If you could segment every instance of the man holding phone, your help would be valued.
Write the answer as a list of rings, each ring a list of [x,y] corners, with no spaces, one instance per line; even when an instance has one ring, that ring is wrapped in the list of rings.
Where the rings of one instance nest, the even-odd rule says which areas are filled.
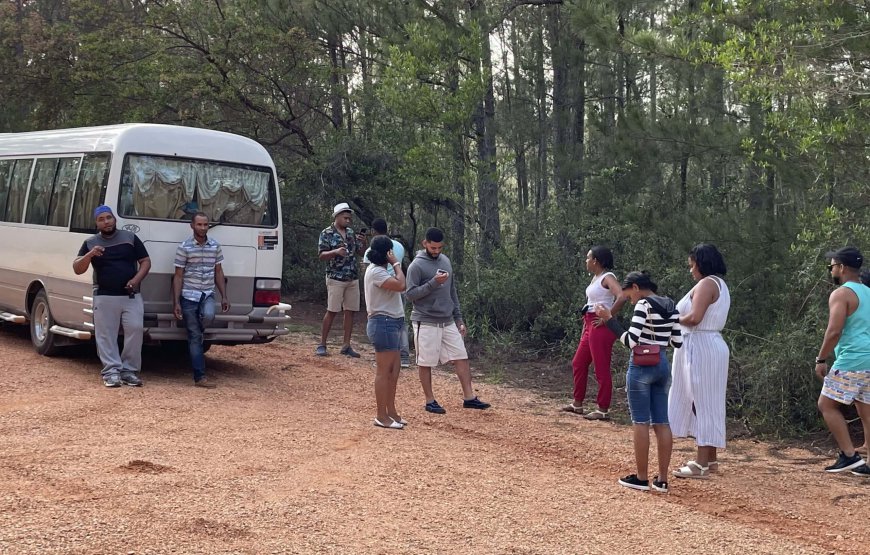
[[[322,322],[321,341],[314,352],[318,356],[327,356],[326,342],[335,317],[339,312],[343,312],[344,341],[340,354],[358,359],[360,355],[350,346],[354,315],[360,308],[359,270],[356,258],[365,246],[365,235],[355,235],[351,227],[353,213],[348,203],[339,203],[334,208],[333,213],[334,223],[322,231],[319,240],[319,260],[326,262],[327,310]]]
[[[450,260],[442,253],[444,238],[442,230],[433,227],[428,229],[422,243],[423,249],[418,252],[409,267],[406,278],[407,287],[406,296],[413,304],[411,319],[414,332],[419,376],[426,399],[425,411],[442,415],[447,411],[435,400],[431,378],[431,367],[449,362],[453,363],[463,391],[463,407],[471,409],[487,409],[491,405],[480,400],[473,392],[468,358],[463,339],[466,334],[466,328],[462,318]]]

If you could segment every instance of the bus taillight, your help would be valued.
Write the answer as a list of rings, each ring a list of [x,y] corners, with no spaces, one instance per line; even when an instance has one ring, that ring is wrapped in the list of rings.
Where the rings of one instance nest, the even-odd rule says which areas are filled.
[[[281,281],[273,279],[257,279],[255,282],[255,288],[253,302],[253,306],[266,307],[281,303],[280,292]]]

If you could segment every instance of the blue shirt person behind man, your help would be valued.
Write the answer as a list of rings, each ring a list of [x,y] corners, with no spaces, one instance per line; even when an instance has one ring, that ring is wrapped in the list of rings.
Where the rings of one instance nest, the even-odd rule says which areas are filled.
[[[174,264],[175,270],[173,282],[174,315],[177,320],[183,320],[187,331],[189,352],[193,369],[194,386],[214,389],[214,384],[207,379],[205,374],[204,339],[204,330],[213,323],[215,315],[215,288],[221,295],[221,309],[225,314],[230,308],[230,303],[226,295],[224,274],[222,268],[223,257],[221,248],[218,242],[208,237],[209,219],[205,213],[197,212],[191,220],[192,236],[180,244],[176,251]]]
[[[93,212],[98,233],[84,241],[73,264],[74,273],[81,275],[93,266],[93,320],[97,351],[103,365],[102,377],[105,387],[118,387],[122,385],[141,386],[143,381],[137,376],[141,368],[141,351],[144,328],[144,305],[138,288],[152,266],[145,245],[134,233],[116,228],[116,220],[110,207],[101,204]],[[118,335],[122,326],[124,336],[123,349],[119,354]]]

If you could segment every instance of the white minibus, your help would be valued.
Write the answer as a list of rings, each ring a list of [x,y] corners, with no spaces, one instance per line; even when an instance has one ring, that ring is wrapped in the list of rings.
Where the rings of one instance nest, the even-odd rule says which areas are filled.
[[[185,327],[173,317],[172,280],[177,246],[192,234],[189,221],[195,212],[204,211],[213,223],[208,235],[222,244],[223,266],[231,309],[226,315],[219,312],[213,325],[205,331],[206,344],[237,344],[267,342],[287,333],[289,305],[281,303],[282,245],[280,201],[274,164],[266,150],[255,141],[228,133],[178,126],[147,124],[120,125],[0,135],[0,320],[30,325],[32,342],[39,354],[52,355],[60,346],[92,338],[92,272],[77,276],[71,266],[84,240],[96,231],[92,210],[102,203],[114,208],[118,227],[134,232],[144,242],[153,266],[141,286],[145,310],[145,341],[185,341]]]

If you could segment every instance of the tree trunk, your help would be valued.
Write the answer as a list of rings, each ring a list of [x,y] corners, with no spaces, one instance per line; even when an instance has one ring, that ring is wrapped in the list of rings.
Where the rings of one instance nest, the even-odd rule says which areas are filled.
[[[479,161],[478,170],[478,212],[482,234],[478,252],[482,261],[489,262],[492,258],[493,251],[499,248],[501,241],[496,156],[495,101],[492,70],[492,58],[487,25],[481,25],[481,57],[479,63],[480,76],[484,85],[484,95],[479,103],[474,118],[474,124],[477,140]],[[479,22],[486,22],[486,12],[483,0],[475,0],[472,6],[472,13]]]
[[[627,71],[627,57],[624,46],[625,30],[625,18],[624,13],[620,12],[617,19],[617,30],[620,38],[617,49],[617,53],[615,61],[617,81],[616,85],[617,97],[617,125],[621,126],[624,122],[625,116],[625,106],[629,91],[629,85]]]
[[[347,56],[344,48],[340,48],[340,59],[342,71],[341,75],[343,108],[346,118],[347,134],[352,137],[353,131],[353,116],[352,101],[349,93],[350,89],[349,76],[350,73],[347,67]]]
[[[552,116],[553,138],[553,161],[554,187],[557,199],[564,199],[569,189],[570,158],[571,150],[569,144],[569,132],[571,120],[567,95],[567,83],[569,70],[565,34],[561,24],[561,6],[552,6],[547,11],[547,22],[548,40],[550,45],[553,86],[553,112]]]
[[[650,93],[649,120],[651,125],[655,126],[657,122],[657,99],[658,85],[657,62],[654,54],[648,54],[649,65],[649,87]],[[650,13],[649,19],[650,31],[655,31],[655,13],[653,9]]]
[[[573,108],[574,123],[573,136],[573,164],[576,169],[572,172],[571,193],[577,197],[582,196],[585,186],[585,175],[586,171],[585,162],[585,119],[586,113],[585,109],[586,97],[586,41],[578,37],[574,39],[575,47],[574,51],[576,57],[573,63],[576,77],[574,85]]]
[[[752,156],[747,173],[747,178],[746,189],[749,193],[749,208],[755,210],[759,210],[763,208],[764,204],[764,194],[762,182],[763,169],[759,161],[759,155],[760,143],[763,139],[762,135],[763,127],[762,117],[763,118],[761,103],[757,100],[751,100],[748,107],[749,119],[749,129],[750,137],[754,139],[755,143],[755,151],[750,155]]]
[[[343,127],[343,96],[340,92],[341,82],[338,51],[339,47],[339,39],[332,34],[330,34],[327,40],[331,67],[330,76],[331,94],[331,121],[334,128],[339,129]]]
[[[510,78],[506,76],[505,96],[508,108],[511,125],[511,136],[514,153],[514,161],[517,183],[517,191],[519,206],[524,210],[529,207],[529,193],[528,172],[525,143],[518,119],[519,115],[515,106],[515,100],[511,93]],[[510,22],[510,42],[513,55],[512,75],[516,96],[522,99],[522,79],[519,60],[520,54],[516,27],[517,23],[515,19]],[[507,49],[504,49],[503,67],[508,68]]]
[[[548,116],[547,87],[544,63],[543,20],[543,15],[539,15],[539,26],[534,35],[535,59],[535,87],[537,118],[537,128],[538,144],[536,162],[537,173],[536,178],[535,205],[536,224],[548,196],[548,156]]]
[[[362,130],[363,140],[367,143],[371,140],[372,132],[371,97],[372,85],[371,72],[370,67],[368,42],[369,38],[367,29],[360,27],[359,49],[360,47],[360,64],[362,83],[362,96],[361,100],[362,106]]]

